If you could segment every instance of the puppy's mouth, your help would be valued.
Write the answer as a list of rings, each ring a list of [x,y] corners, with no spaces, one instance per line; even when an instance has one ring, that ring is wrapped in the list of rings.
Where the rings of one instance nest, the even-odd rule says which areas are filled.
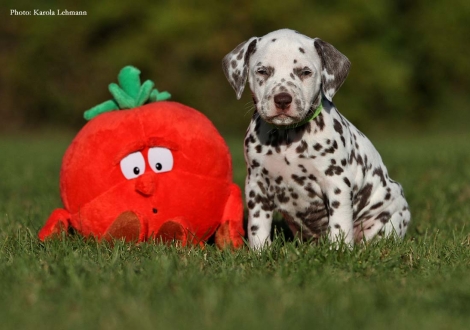
[[[277,114],[272,116],[267,116],[264,118],[266,122],[279,126],[282,126],[291,125],[301,121],[303,119],[297,116],[292,116],[285,114]]]
[[[295,115],[290,115],[285,113],[277,114],[270,116],[263,116],[263,119],[267,122],[273,125],[282,127],[283,126],[290,126],[302,123],[305,119],[313,115],[314,111],[311,107],[303,116]]]

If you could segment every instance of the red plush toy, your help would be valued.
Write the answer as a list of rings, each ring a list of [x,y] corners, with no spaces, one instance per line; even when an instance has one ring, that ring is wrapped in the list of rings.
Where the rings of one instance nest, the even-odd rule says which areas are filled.
[[[118,76],[119,84],[111,84],[109,89],[115,98],[85,112],[85,118],[91,119],[76,136],[64,155],[60,176],[61,196],[65,209],[55,209],[39,233],[39,238],[43,240],[71,228],[85,236],[93,236],[99,239],[123,238],[127,241],[145,241],[152,238],[165,241],[176,239],[185,244],[197,244],[206,241],[215,233],[215,241],[218,247],[231,246],[237,248],[243,244],[243,209],[240,188],[232,182],[231,156],[223,139],[209,120],[200,112],[179,103],[159,100],[169,98],[169,93],[158,93],[151,81],[140,84],[140,71],[133,67],[125,67]],[[117,108],[129,110],[111,111]],[[144,105],[149,100],[155,102]]]

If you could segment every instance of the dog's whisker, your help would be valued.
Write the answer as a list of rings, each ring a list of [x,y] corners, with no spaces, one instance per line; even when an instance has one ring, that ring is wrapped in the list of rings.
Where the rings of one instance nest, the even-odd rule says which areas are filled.
[[[253,105],[253,103],[254,102],[251,101],[247,102],[244,106],[245,108],[250,107],[250,109]]]
[[[251,114],[256,108],[256,106],[251,102],[249,102],[245,104],[245,108],[247,108],[246,113],[245,111],[244,117],[246,117],[246,116]]]

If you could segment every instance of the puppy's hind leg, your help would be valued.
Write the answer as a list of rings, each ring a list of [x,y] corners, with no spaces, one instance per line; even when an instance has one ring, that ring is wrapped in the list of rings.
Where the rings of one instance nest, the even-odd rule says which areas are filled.
[[[407,206],[400,211],[401,212],[396,212],[391,216],[389,220],[384,226],[382,230],[385,237],[390,237],[403,238],[407,230],[410,220],[411,216]]]

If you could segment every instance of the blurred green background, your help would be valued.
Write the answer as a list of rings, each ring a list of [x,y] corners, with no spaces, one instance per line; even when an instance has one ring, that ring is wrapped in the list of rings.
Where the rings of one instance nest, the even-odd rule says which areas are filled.
[[[288,27],[312,37],[319,37],[335,46],[351,60],[352,66],[348,79],[335,98],[336,105],[343,114],[366,133],[392,130],[399,133],[426,130],[466,130],[469,122],[470,42],[470,0],[443,0],[389,1],[384,0],[312,1],[303,0],[277,1],[218,1],[136,0],[129,2],[84,0],[66,1],[19,1],[3,0],[0,26],[0,101],[0,132],[59,126],[76,130],[85,125],[82,115],[85,110],[110,98],[107,87],[124,65],[133,64],[142,70],[142,79],[153,79],[158,89],[171,91],[174,100],[187,104],[205,113],[223,133],[243,133],[250,119],[251,99],[247,88],[241,101],[237,100],[221,69],[221,59],[237,45],[252,36],[261,36],[273,30]],[[60,9],[86,11],[88,16],[10,16],[10,9],[23,10],[39,10]]]

